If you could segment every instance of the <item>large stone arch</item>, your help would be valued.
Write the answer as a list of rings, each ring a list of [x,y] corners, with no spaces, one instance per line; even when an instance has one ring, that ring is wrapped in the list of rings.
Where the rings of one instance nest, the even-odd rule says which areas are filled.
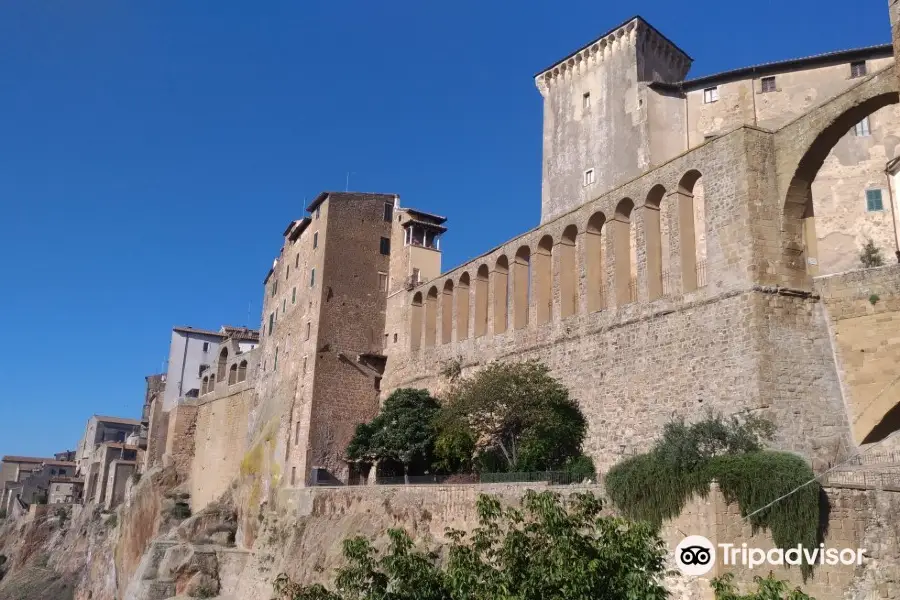
[[[864,118],[884,107],[900,102],[894,70],[893,65],[876,73],[785,126],[776,133],[775,143],[778,192],[782,210],[780,275],[784,285],[799,288],[811,288],[811,276],[817,274],[814,220],[811,186],[831,150],[850,129]]]

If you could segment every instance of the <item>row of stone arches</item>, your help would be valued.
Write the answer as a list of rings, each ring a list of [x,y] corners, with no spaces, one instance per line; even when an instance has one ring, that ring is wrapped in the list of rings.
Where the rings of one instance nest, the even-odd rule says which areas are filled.
[[[609,219],[601,210],[593,213],[582,227],[574,223],[567,224],[556,241],[551,234],[542,235],[534,246],[523,244],[508,256],[504,252],[490,264],[479,264],[473,276],[467,271],[413,295],[410,310],[409,340],[411,350],[457,341],[529,327],[533,318],[538,327],[556,318],[565,319],[582,311],[593,312],[637,301],[639,264],[646,284],[646,299],[652,301],[676,292],[689,293],[705,285],[705,212],[700,171],[692,170],[683,175],[675,191],[669,194],[663,185],[655,185],[639,207],[629,198],[622,199]]]
[[[233,363],[227,370],[227,385],[233,385],[237,383],[246,381],[248,362],[244,360],[239,363]],[[214,391],[217,379],[217,374],[211,374],[202,378],[200,396]],[[225,381],[225,369],[222,363],[219,361],[218,368],[219,373],[218,378],[220,382]]]

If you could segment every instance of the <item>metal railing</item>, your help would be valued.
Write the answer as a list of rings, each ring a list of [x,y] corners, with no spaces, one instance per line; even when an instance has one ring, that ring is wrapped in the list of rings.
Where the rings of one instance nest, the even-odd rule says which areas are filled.
[[[834,471],[825,476],[822,480],[822,485],[826,486],[849,487],[857,487],[867,489],[887,490],[894,491],[900,491],[900,472],[845,471]]]
[[[549,485],[577,485],[585,483],[598,483],[601,479],[599,473],[586,477],[582,474],[576,474],[564,471],[542,471],[540,472],[513,472],[447,475],[431,475],[376,477],[376,485],[433,485],[476,484],[481,485],[515,483],[541,483]]]
[[[696,279],[698,288],[707,285],[707,261],[703,260],[704,261],[699,261],[696,265]]]

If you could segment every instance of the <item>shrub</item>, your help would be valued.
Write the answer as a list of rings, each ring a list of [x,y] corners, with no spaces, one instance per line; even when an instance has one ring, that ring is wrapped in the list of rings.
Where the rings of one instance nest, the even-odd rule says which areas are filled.
[[[882,266],[884,265],[884,259],[880,249],[875,245],[873,240],[869,238],[863,247],[859,256],[861,264],[866,268],[870,268]]]

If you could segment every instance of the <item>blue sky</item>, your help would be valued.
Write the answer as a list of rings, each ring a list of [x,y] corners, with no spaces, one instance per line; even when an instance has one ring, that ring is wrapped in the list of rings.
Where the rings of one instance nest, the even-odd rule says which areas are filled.
[[[401,194],[401,203],[448,216],[450,230],[443,240],[445,268],[462,262],[537,224],[540,210],[541,102],[532,75],[635,13],[642,15],[694,58],[693,76],[756,63],[890,41],[887,0],[761,0],[753,5],[716,1],[555,2],[272,0],[260,2],[158,0],[153,2],[98,0],[87,2],[8,0],[0,4],[0,313],[5,319],[0,347],[0,454],[46,455],[75,445],[90,414],[139,415],[145,376],[163,369],[173,324],[215,328],[224,323],[242,325],[258,326],[263,277],[280,247],[282,230],[321,189],[344,189],[348,171],[351,189]],[[465,218],[473,206],[482,216]]]

